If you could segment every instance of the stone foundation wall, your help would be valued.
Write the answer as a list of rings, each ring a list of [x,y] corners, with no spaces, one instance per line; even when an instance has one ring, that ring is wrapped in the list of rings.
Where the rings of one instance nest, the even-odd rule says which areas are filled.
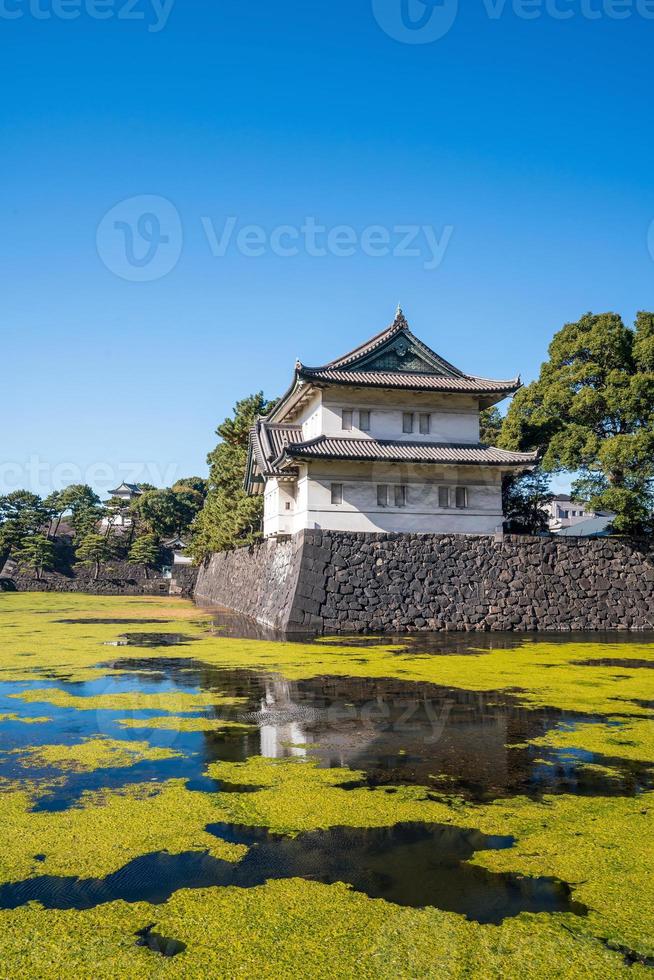
[[[257,547],[215,556],[200,571],[195,598],[226,606],[275,628],[292,631],[316,630],[329,633],[453,630],[542,631],[654,629],[654,544],[613,538],[597,539],[509,536],[498,539],[491,536],[380,534],[306,531],[285,542],[268,541]]]
[[[168,595],[171,582],[156,571],[149,571],[146,579],[144,568],[117,561],[101,568],[98,579],[94,581],[94,569],[76,565],[68,574],[53,572],[44,572],[41,580],[37,580],[33,572],[20,570],[11,561],[5,566],[0,582],[0,590],[7,591],[71,592],[101,595]],[[192,586],[185,592],[189,598],[192,594]]]
[[[292,622],[291,617],[296,605],[296,593],[304,575],[301,566],[305,561],[304,531],[292,538],[281,541],[269,540],[254,547],[215,554],[200,568],[195,593],[196,601],[224,606],[276,630],[289,631],[305,623],[305,609],[301,610],[299,623]],[[321,628],[323,622],[315,622],[315,629]]]
[[[172,579],[170,582],[170,595],[182,598],[193,598],[198,576],[198,570],[197,566],[181,564],[172,566]]]

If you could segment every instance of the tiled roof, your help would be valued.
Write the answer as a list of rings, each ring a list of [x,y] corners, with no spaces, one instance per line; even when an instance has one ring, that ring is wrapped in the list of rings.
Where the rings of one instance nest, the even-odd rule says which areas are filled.
[[[481,408],[489,407],[518,390],[521,385],[520,377],[499,381],[468,375],[444,359],[412,333],[402,311],[398,309],[395,319],[390,326],[348,353],[321,366],[307,366],[298,360],[292,384],[271,412],[271,419],[281,421],[294,415],[318,385],[347,385],[357,387],[479,395]]]
[[[349,366],[367,357],[383,346],[389,340],[397,335],[403,333],[410,338],[413,345],[436,362],[445,374],[462,375],[461,371],[438,355],[412,333],[402,310],[398,308],[393,323],[388,327],[350,352],[330,362],[325,368],[339,368]],[[312,371],[308,367],[306,371]]]
[[[538,453],[516,453],[480,444],[458,444],[409,441],[397,441],[320,436],[310,441],[289,444],[283,452],[286,459],[309,459],[358,460],[419,463],[508,465],[532,465],[537,461]],[[283,461],[278,459],[274,461],[278,467]]]
[[[126,490],[134,494],[142,494],[142,490],[138,485],[129,483],[124,483],[115,489],[108,492],[112,495],[115,495]]]
[[[519,379],[499,381],[463,375],[451,376],[414,373],[346,370],[335,369],[330,367],[309,369],[302,367],[299,372],[301,377],[311,380],[356,386],[360,385],[376,387],[480,394],[489,393],[514,392],[520,385]]]
[[[298,425],[276,424],[260,419],[251,430],[251,444],[259,470],[263,473],[273,475],[279,472],[274,465],[274,461],[281,457],[288,446],[292,443],[301,443],[303,438],[302,427]]]

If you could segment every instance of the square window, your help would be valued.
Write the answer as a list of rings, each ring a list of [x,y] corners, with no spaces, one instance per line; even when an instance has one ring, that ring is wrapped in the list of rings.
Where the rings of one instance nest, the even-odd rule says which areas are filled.
[[[359,429],[362,431],[370,431],[370,411],[363,411],[363,410],[359,412]]]
[[[429,413],[420,413],[419,424],[419,428],[420,434],[430,434],[430,425],[431,417]]]
[[[403,433],[413,433],[414,429],[414,414],[410,412],[404,412],[403,415]]]
[[[379,507],[388,507],[388,489],[389,489],[387,485],[377,485],[377,503]]]
[[[449,508],[449,487],[439,487],[438,490],[439,508]]]
[[[343,483],[331,483],[331,501],[332,505],[341,505],[343,502]]]
[[[463,487],[456,487],[456,507],[462,509],[468,507],[468,499],[467,488]]]
[[[405,507],[407,503],[407,487],[403,485],[398,485],[394,487],[394,496],[395,506],[399,508],[401,507]]]
[[[347,431],[351,431],[353,427],[353,410],[342,410],[342,430]]]

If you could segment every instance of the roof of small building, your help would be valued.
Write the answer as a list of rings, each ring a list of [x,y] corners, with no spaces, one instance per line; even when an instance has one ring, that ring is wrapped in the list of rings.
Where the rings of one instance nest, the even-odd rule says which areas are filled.
[[[139,495],[143,492],[139,486],[135,484],[127,483],[122,483],[120,486],[113,490],[109,491],[110,495],[116,495],[122,492],[128,492]]]
[[[612,533],[611,528],[612,522],[616,515],[612,513],[599,513],[593,517],[554,532],[557,536],[602,537],[608,536]]]
[[[469,394],[480,396],[480,407],[489,407],[517,390],[522,385],[519,377],[506,380],[494,380],[467,374],[443,358],[413,334],[401,309],[398,309],[393,323],[384,330],[346,354],[318,367],[309,367],[298,360],[292,384],[269,415],[270,421],[283,422],[308,396],[313,388],[334,385],[432,392],[437,391],[454,394]]]

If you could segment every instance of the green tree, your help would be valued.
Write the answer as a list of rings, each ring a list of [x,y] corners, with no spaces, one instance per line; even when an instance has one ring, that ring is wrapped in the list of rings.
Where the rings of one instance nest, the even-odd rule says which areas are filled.
[[[143,566],[145,570],[145,577],[148,578],[148,569],[156,566],[160,557],[160,544],[158,538],[153,534],[147,534],[136,539],[130,548],[128,560],[129,564]]]
[[[43,571],[53,569],[55,562],[55,551],[53,543],[43,534],[34,534],[24,539],[16,555],[19,564],[35,570],[37,580],[41,580]]]
[[[99,522],[103,516],[104,512],[100,505],[100,499],[90,486],[83,484],[73,484],[53,495],[57,513],[61,515],[56,527],[55,534],[57,533],[61,517],[68,514],[70,523],[79,539],[95,531]]]
[[[204,506],[193,523],[190,551],[197,562],[213,552],[232,548],[250,543],[258,538],[263,509],[263,498],[255,496],[248,496],[243,488],[249,431],[258,417],[269,413],[275,403],[266,401],[262,391],[238,402],[231,417],[226,418],[216,431],[221,440],[217,447],[209,455],[207,460],[210,466],[209,487]]]
[[[480,442],[489,445],[495,446],[500,438],[503,424],[503,419],[500,412],[497,407],[492,407],[480,412]]]
[[[145,527],[148,533],[163,537],[176,533],[179,522],[179,504],[177,496],[171,489],[157,489],[146,492],[133,500],[130,506],[130,514]]]
[[[189,489],[193,490],[200,495],[203,499],[206,497],[208,490],[208,480],[195,476],[179,479],[172,487],[173,492],[182,489]]]
[[[543,449],[542,467],[546,472],[565,471],[576,473],[571,494],[595,510],[615,511],[614,529],[622,533],[651,532],[654,503],[654,313],[639,313],[633,330],[625,326],[618,315],[609,313],[597,315],[588,313],[577,322],[567,324],[555,336],[549,348],[549,359],[542,365],[539,378],[516,394],[503,426],[501,445],[510,449]]]
[[[81,539],[76,549],[76,559],[78,563],[87,566],[94,567],[94,575],[93,580],[97,581],[102,563],[113,557],[112,542],[107,536],[95,533],[89,533]]]
[[[44,500],[44,504],[51,512],[51,518],[49,523],[47,537],[56,538],[62,518],[65,512],[65,507],[62,502],[62,491],[54,491]]]
[[[520,474],[506,476],[503,485],[503,510],[505,517],[505,526],[510,533],[535,535],[547,531],[549,515],[542,506],[552,499],[549,477],[538,468],[533,471]]]
[[[25,490],[18,490],[4,496],[0,497],[0,555],[6,554],[14,548],[19,548],[26,537],[40,533],[47,528],[53,515],[53,511],[45,505],[41,498],[37,495]]]

